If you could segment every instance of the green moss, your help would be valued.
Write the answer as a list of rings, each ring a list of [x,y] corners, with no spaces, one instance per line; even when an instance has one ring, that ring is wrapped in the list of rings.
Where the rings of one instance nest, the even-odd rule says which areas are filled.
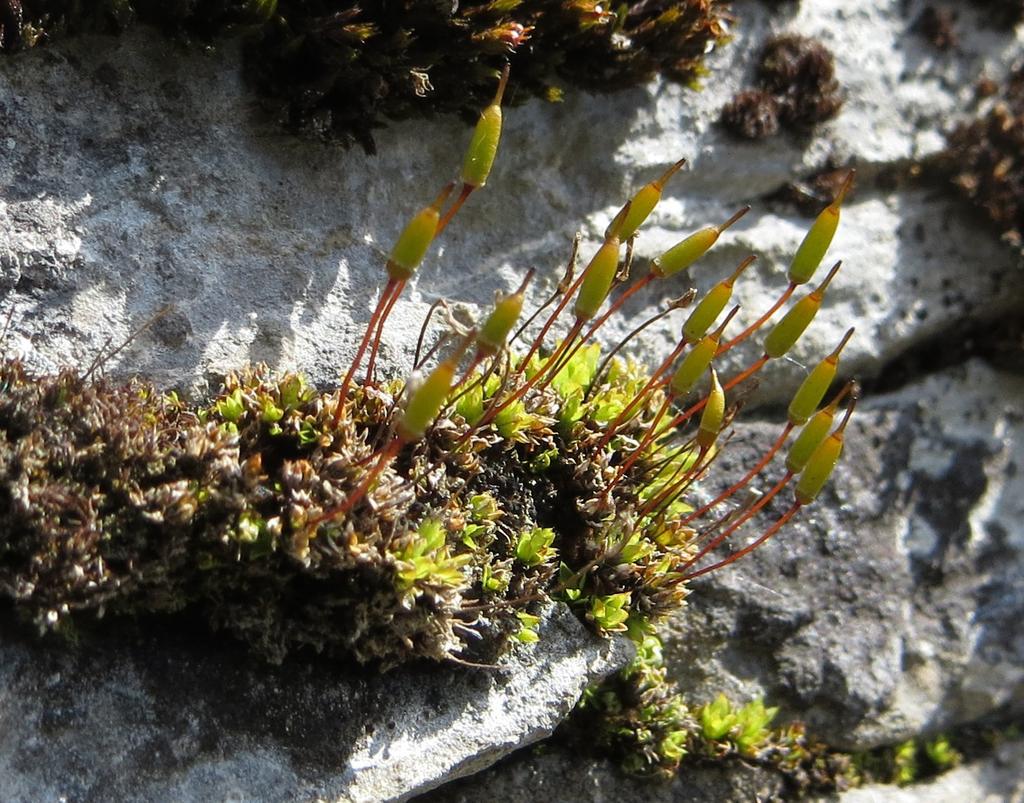
[[[506,59],[512,59],[514,80],[507,98],[512,105],[536,96],[557,102],[571,85],[604,92],[634,85],[660,74],[689,85],[701,75],[706,50],[725,39],[725,3],[714,0],[647,0],[608,6],[593,0],[479,0],[457,3],[416,0],[370,4],[339,0],[0,0],[0,50],[15,50],[85,31],[118,32],[137,21],[152,24],[179,38],[207,41],[235,31],[246,35],[244,72],[274,115],[290,127],[373,148],[372,132],[387,120],[452,111],[472,118],[493,92],[493,77]]]
[[[460,452],[455,444],[468,425],[459,415],[438,421],[425,439],[404,449],[371,492],[368,504],[334,520],[322,516],[343,503],[359,482],[376,441],[392,428],[392,395],[370,386],[357,392],[354,406],[338,429],[332,421],[337,395],[317,393],[295,375],[274,376],[260,367],[227,377],[220,395],[206,406],[189,406],[142,383],[87,382],[71,372],[43,377],[28,375],[16,361],[0,366],[0,533],[0,588],[25,615],[44,628],[56,628],[68,616],[200,609],[215,627],[229,629],[275,660],[297,646],[390,663],[413,657],[485,659],[499,651],[510,633],[523,638],[522,606],[502,601],[534,598],[549,587],[561,555],[572,570],[593,562],[593,573],[576,579],[576,601],[600,630],[617,631],[632,610],[655,615],[680,596],[644,584],[656,561],[675,551],[655,547],[604,568],[603,514],[582,515],[603,468],[587,457],[587,443],[600,430],[592,415],[618,386],[613,380],[582,407],[568,434],[561,434],[551,414],[563,401],[558,389],[529,396],[522,407],[529,424],[495,442],[481,437]],[[543,471],[535,463],[537,454],[554,455]],[[483,604],[492,609],[486,620],[470,612]],[[589,386],[571,382],[574,393]]]
[[[1020,737],[1015,728],[968,725],[945,733],[921,737],[859,753],[839,751],[809,737],[801,722],[772,726],[779,709],[766,707],[761,698],[739,705],[722,694],[701,706],[688,705],[681,690],[667,677],[662,658],[660,641],[653,634],[633,631],[638,644],[638,657],[624,670],[587,691],[570,719],[561,728],[557,737],[576,749],[614,759],[625,773],[642,778],[669,779],[701,764],[742,761],[780,774],[786,783],[788,800],[812,794],[830,794],[866,784],[909,785],[925,781],[959,765],[964,759],[977,760],[988,756],[1002,740]]]
[[[722,384],[709,363],[762,325],[721,344],[734,308],[709,336],[695,331],[689,354],[685,338],[654,375],[634,363],[602,357],[593,333],[631,294],[663,277],[657,266],[626,289],[609,287],[584,316],[577,309],[563,341],[552,346],[546,339],[595,261],[574,277],[575,248],[564,278],[523,329],[554,305],[523,357],[475,340],[476,331],[448,333],[428,353],[409,382],[373,379],[380,331],[420,257],[475,187],[467,185],[441,218],[452,184],[413,219],[428,222],[416,236],[426,240],[395,278],[394,262],[354,360],[337,391],[317,391],[296,374],[275,375],[261,366],[230,374],[214,399],[191,403],[141,382],[112,383],[68,370],[49,376],[33,376],[16,360],[0,360],[0,593],[42,631],[63,629],[87,617],[167,614],[186,609],[246,641],[273,662],[296,650],[312,650],[388,666],[416,659],[471,663],[491,662],[512,646],[536,642],[542,606],[563,601],[599,634],[626,633],[639,644],[639,658],[609,686],[591,693],[582,710],[601,719],[602,744],[623,754],[629,771],[669,776],[687,753],[711,760],[725,755],[787,763],[794,776],[821,757],[798,730],[770,731],[775,712],[758,700],[736,709],[723,698],[691,714],[667,681],[653,626],[684,603],[688,580],[728,565],[771,537],[815,495],[830,473],[855,401],[849,402],[841,423],[806,462],[815,490],[798,485],[793,504],[749,545],[717,561],[712,554],[793,479],[793,471],[749,509],[720,509],[758,470],[707,506],[694,511],[689,493],[711,470],[739,405],[726,406],[724,394],[758,372],[767,356]],[[672,361],[687,367],[698,348],[711,390],[696,405],[686,398],[701,379],[695,372],[682,391]],[[823,257],[838,219],[838,198],[807,236]],[[627,281],[633,248],[628,244],[620,267],[616,250],[612,285]],[[687,305],[697,294],[691,291],[634,331]],[[452,336],[458,345],[431,369],[424,364]],[[622,248],[614,232],[597,253]],[[724,304],[748,259],[731,275]],[[716,414],[690,421],[705,403]],[[803,261],[804,282],[818,265]],[[590,321],[618,290],[605,315]]]

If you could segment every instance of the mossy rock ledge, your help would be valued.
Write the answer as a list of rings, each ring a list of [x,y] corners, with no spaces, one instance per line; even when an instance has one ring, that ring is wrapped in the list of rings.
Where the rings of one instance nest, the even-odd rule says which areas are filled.
[[[667,670],[696,705],[723,691],[739,702],[761,695],[835,746],[857,751],[996,717],[1013,723],[1024,717],[1024,381],[1019,348],[1024,279],[1019,252],[942,183],[908,180],[908,170],[943,152],[950,120],[968,116],[982,71],[998,82],[1024,51],[1024,34],[984,25],[980,3],[960,11],[958,48],[941,54],[911,30],[915,15],[896,0],[784,2],[735,1],[734,42],[709,56],[705,92],[660,82],[600,97],[569,93],[562,104],[531,102],[509,109],[501,152],[485,191],[474,195],[395,309],[385,335],[379,371],[406,377],[419,325],[434,298],[476,313],[538,266],[528,308],[550,292],[577,227],[589,255],[624,197],[684,155],[695,163],[674,181],[635,249],[640,266],[698,226],[725,219],[743,202],[756,207],[674,290],[706,289],[751,251],[760,254],[742,289],[741,324],[769,306],[808,221],[791,204],[767,199],[792,183],[807,190],[822,171],[855,165],[859,177],[833,248],[848,261],[829,301],[840,314],[818,319],[792,355],[804,366],[832,347],[848,324],[858,328],[843,361],[866,385],[839,472],[817,508],[732,571],[702,578],[664,633]],[[248,363],[301,371],[318,387],[336,387],[380,290],[383,260],[403,221],[449,178],[469,134],[459,119],[397,123],[376,133],[377,156],[292,137],[259,114],[242,82],[238,42],[185,49],[141,27],[119,38],[84,36],[0,59],[0,292],[14,312],[3,348],[41,374],[90,363],[109,336],[117,343],[169,301],[173,307],[105,369],[207,399],[224,375]],[[628,660],[628,650],[589,635],[577,620],[556,609],[545,622],[540,647],[516,650],[498,671],[413,665],[373,678],[322,659],[294,656],[278,667],[186,620],[85,635],[77,646],[39,640],[0,619],[0,800],[36,800],[49,790],[70,800],[291,799],[400,798],[479,768],[554,727],[585,686]],[[549,743],[433,793],[435,801],[745,800],[757,793],[786,795],[777,776],[741,763],[690,770],[665,787],[639,786],[607,762]],[[785,135],[754,143],[733,141],[717,124],[723,105],[751,82],[755,56],[770,33],[815,36],[833,51],[843,104],[838,116],[799,140]],[[798,365],[768,369],[720,466],[723,484],[742,474],[776,435]],[[1019,795],[1021,751],[1009,747],[972,773],[977,784],[943,798],[940,788],[873,790],[880,800],[958,800]],[[651,326],[630,352],[650,365],[677,342],[677,319]],[[661,298],[642,293],[605,332],[612,343],[649,314]],[[344,773],[408,760],[377,787]],[[757,357],[753,347],[728,355],[721,373],[735,372]],[[411,743],[417,732],[441,743],[442,753]]]

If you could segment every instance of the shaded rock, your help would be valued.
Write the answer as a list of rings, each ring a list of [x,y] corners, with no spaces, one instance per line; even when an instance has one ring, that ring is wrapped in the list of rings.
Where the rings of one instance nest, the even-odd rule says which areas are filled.
[[[873,178],[940,151],[943,130],[971,95],[977,74],[999,77],[1022,50],[1022,34],[978,28],[975,11],[961,12],[957,51],[939,55],[907,28],[914,16],[893,0],[818,0],[774,8],[739,0],[734,44],[709,58],[712,77],[703,93],[661,83],[603,98],[574,95],[558,107],[532,103],[509,113],[501,152],[486,191],[476,194],[427,260],[389,322],[382,358],[389,371],[406,371],[423,312],[440,295],[474,310],[537,265],[534,301],[551,291],[577,226],[588,258],[624,196],[683,155],[692,169],[674,181],[637,245],[638,267],[700,225],[723,220],[743,202],[757,206],[686,278],[639,295],[603,333],[611,341],[691,283],[705,290],[753,249],[761,258],[736,289],[745,322],[772,303],[808,221],[785,206],[766,212],[758,198],[830,165],[856,163],[862,178],[829,257],[847,259],[823,313],[793,353],[803,363],[832,348],[849,324],[859,331],[844,356],[844,370],[872,377],[913,348],[943,349],[953,327],[984,328],[1022,309],[1024,282],[1018,254],[983,231],[957,200],[932,190],[889,187]],[[185,52],[142,30],[120,39],[88,38],[0,63],[0,286],[15,312],[6,347],[42,370],[90,362],[108,337],[121,340],[167,302],[173,311],[122,354],[116,369],[200,392],[214,376],[249,360],[306,371],[320,385],[338,381],[382,285],[384,256],[403,222],[454,173],[469,132],[455,120],[395,125],[378,135],[378,157],[290,138],[258,114],[241,84],[235,45]],[[702,580],[669,634],[674,671],[695,703],[723,690],[743,699],[763,692],[835,744],[865,747],[1022,705],[1021,476],[1020,380],[973,361],[865,404],[833,490],[785,534],[733,570]],[[187,799],[188,790],[254,790],[263,799],[340,794],[350,762],[337,729],[393,696],[359,681],[350,696],[331,670],[297,664],[266,676],[216,646],[157,640],[68,653],[5,637],[0,657],[1,688],[25,691],[0,697],[0,798],[61,792],[93,799]],[[845,106],[807,142],[735,143],[714,125],[726,100],[747,83],[764,38],[785,29],[821,39],[834,54]],[[564,794],[595,800],[616,787],[609,768],[550,756],[507,763],[509,800]],[[537,698],[536,725],[503,733],[487,719],[472,731],[504,750],[550,729],[592,673],[580,666],[555,703]],[[413,764],[430,773],[396,781],[403,794],[476,767],[463,755],[435,763],[418,751]],[[768,423],[745,429],[721,464],[740,474],[778,430]],[[785,399],[800,370],[782,361],[765,372],[757,400],[766,408]],[[502,675],[427,673],[416,680],[428,698],[464,676],[474,700]],[[649,328],[632,352],[651,363],[675,345],[678,319]],[[729,772],[696,799],[748,798],[775,782],[758,776],[748,787]],[[755,342],[722,362],[724,375],[758,355]],[[517,686],[488,700],[533,699],[533,688]],[[541,662],[521,677],[540,679],[550,673]],[[68,788],[45,785],[58,768]],[[469,780],[457,795],[480,799]],[[663,794],[687,795],[682,780]]]
[[[450,785],[417,799],[417,803],[473,803],[484,798],[495,803],[532,803],[537,800],[586,801],[601,803],[701,803],[713,801],[769,800],[783,792],[784,786],[779,775],[739,762],[726,762],[722,765],[688,767],[685,773],[668,784],[639,780],[625,776],[606,761],[585,760],[560,745],[540,747],[536,752],[525,751],[478,775]]]
[[[1018,741],[1000,745],[992,759],[956,768],[928,782],[905,788],[897,788],[889,786],[870,786],[850,791],[839,798],[842,803],[962,803],[967,800],[973,803],[999,803],[1024,800],[1024,743]]]
[[[236,645],[161,626],[130,635],[106,632],[77,646],[29,641],[4,618],[0,625],[0,799],[13,802],[45,799],[151,801],[254,799],[269,801],[320,799],[363,801],[403,800],[447,780],[480,770],[515,748],[547,736],[573,706],[586,686],[624,665],[633,656],[629,642],[592,637],[572,614],[561,607],[550,612],[541,630],[543,648],[519,650],[493,671],[426,665],[408,667],[384,675],[302,659],[269,668]]]
[[[1024,711],[1024,480],[1024,424],[1017,401],[1024,393],[1024,379],[973,361],[864,402],[850,427],[841,471],[816,505],[807,509],[778,538],[733,567],[695,582],[688,606],[670,623],[666,649],[669,665],[690,699],[700,703],[722,690],[742,700],[764,693],[788,715],[804,719],[814,735],[835,746],[862,749],[969,722],[999,711]],[[742,431],[718,465],[739,479],[781,427],[761,424]],[[791,504],[786,491],[766,509],[768,522]]]

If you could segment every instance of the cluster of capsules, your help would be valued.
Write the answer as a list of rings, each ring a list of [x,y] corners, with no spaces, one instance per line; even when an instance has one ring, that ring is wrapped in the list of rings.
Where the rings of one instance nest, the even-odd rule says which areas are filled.
[[[712,248],[720,236],[750,210],[746,205],[721,224],[700,228],[651,261],[649,271],[619,293],[605,310],[607,300],[628,275],[635,235],[659,202],[667,182],[686,164],[682,159],[637,192],[613,218],[598,249],[581,273],[574,277],[578,237],[564,275],[551,296],[517,330],[532,269],[515,292],[498,296],[493,310],[479,326],[462,335],[452,352],[431,370],[411,380],[387,439],[377,450],[362,479],[342,505],[323,514],[321,522],[340,516],[361,502],[381,474],[404,447],[422,438],[436,419],[471,386],[502,370],[501,384],[481,416],[461,437],[460,445],[493,422],[500,412],[532,392],[541,394],[606,321],[642,288],[685,271]],[[690,454],[638,509],[638,518],[664,513],[705,471],[720,451],[717,445],[737,409],[727,407],[725,394],[789,351],[814,319],[842,263],[836,263],[812,291],[795,302],[767,332],[761,357],[723,383],[712,363],[767,325],[801,286],[808,284],[823,261],[840,222],[840,208],[854,181],[852,169],[834,200],[815,219],[789,265],[787,286],[768,310],[736,336],[725,340],[725,331],[740,307],[728,309],[736,282],[757,257],[749,256],[694,304],[684,324],[680,341],[604,431],[595,448],[607,449],[622,426],[661,395],[657,411],[639,443],[621,455],[606,489],[608,497],[639,459],[652,456],[651,447],[700,412],[697,433],[668,458],[684,450]],[[820,406],[836,376],[841,353],[854,333],[850,328],[832,352],[811,369],[792,398],[783,431],[764,456],[742,478],[706,504],[684,514],[678,525],[689,526],[750,485],[781,449],[796,428],[803,427],[787,452],[785,475],[765,493],[748,492],[746,502],[695,533],[691,555],[678,570],[682,582],[726,566],[760,546],[819,495],[841,456],[845,431],[857,401],[857,384],[849,381],[826,406]],[[372,383],[377,352],[388,315],[434,241],[474,191],[485,185],[497,153],[502,125],[501,101],[509,77],[505,68],[492,103],[481,114],[464,159],[460,180],[449,182],[429,205],[414,215],[393,246],[386,265],[387,281],[339,391],[334,423],[343,421],[355,377],[368,353],[365,383]],[[760,511],[796,477],[794,501],[760,536],[724,559],[697,569],[697,564]],[[512,360],[506,346],[552,307],[523,359]],[[696,299],[692,293],[631,331],[608,355],[592,381],[595,386],[611,357],[652,322]],[[546,356],[544,342],[571,301],[574,317],[568,331]],[[689,408],[676,413],[674,405],[690,394],[704,376],[709,376],[709,392]],[[462,190],[445,210],[459,182]],[[847,406],[837,425],[835,420],[844,401]],[[473,349],[466,370],[458,370]]]

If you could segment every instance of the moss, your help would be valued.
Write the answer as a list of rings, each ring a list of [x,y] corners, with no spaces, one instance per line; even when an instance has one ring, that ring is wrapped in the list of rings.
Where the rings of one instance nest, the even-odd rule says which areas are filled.
[[[958,41],[955,25],[958,16],[952,8],[927,6],[916,19],[913,28],[934,47],[941,51],[947,51],[957,47]]]
[[[563,430],[554,425],[564,397],[556,390],[530,397],[516,421],[516,437],[475,443],[462,454],[454,446],[467,427],[461,417],[438,421],[424,440],[403,450],[372,491],[369,503],[326,525],[315,523],[324,512],[343,503],[361,478],[375,441],[391,429],[398,383],[386,390],[362,389],[339,430],[331,420],[338,398],[312,391],[298,375],[273,376],[260,367],[227,377],[221,394],[208,406],[192,407],[140,383],[87,382],[71,372],[37,378],[10,360],[0,368],[0,533],[0,587],[39,627],[56,628],[70,615],[166,612],[198,607],[215,628],[227,628],[273,660],[300,646],[393,664],[412,657],[488,659],[522,623],[502,600],[530,599],[549,587],[559,559],[598,563],[590,578],[579,584],[580,600],[620,598],[625,616],[638,607],[653,615],[677,604],[682,590],[657,590],[644,577],[667,552],[659,549],[630,565],[601,566],[610,539],[601,536],[601,517],[572,511],[591,508],[601,466],[588,458],[586,446],[597,430],[592,411],[630,375],[622,372]],[[533,457],[546,452],[558,457],[538,473]],[[596,626],[615,630],[618,622],[596,616]],[[485,619],[472,611],[483,605],[495,608]]]
[[[723,109],[721,115],[721,124],[733,134],[746,139],[755,140],[775,136],[780,129],[779,112],[779,103],[775,96],[761,89],[751,89],[739,92]]]
[[[949,177],[956,189],[987,217],[1011,244],[1019,248],[1024,242],[1024,164],[1020,157],[1024,144],[1024,68],[1018,65],[1004,83],[1000,96],[987,112],[955,128],[947,138],[948,148],[939,161],[939,169]]]
[[[31,376],[17,360],[0,362],[0,593],[41,630],[57,630],[82,616],[165,614],[187,609],[245,640],[273,662],[302,647],[391,666],[415,658],[488,662],[516,641],[535,641],[538,609],[553,598],[566,602],[599,633],[627,632],[639,638],[684,602],[687,578],[730,564],[752,546],[697,571],[693,565],[758,511],[748,511],[721,533],[716,505],[692,512],[686,496],[714,462],[716,438],[734,415],[715,376],[705,401],[669,420],[672,400],[683,400],[674,377],[656,382],[638,365],[600,358],[600,346],[570,337],[551,351],[541,348],[545,333],[571,298],[563,281],[551,299],[563,298],[524,358],[497,354],[481,374],[479,354],[453,389],[451,385],[471,337],[461,337],[462,347],[408,387],[400,380],[348,382],[335,392],[318,392],[296,374],[272,375],[265,367],[249,368],[228,376],[218,395],[207,403],[187,403],[141,382],[116,384],[66,371],[54,376]],[[689,373],[695,353],[713,357],[728,317],[715,333],[704,336],[679,365]],[[678,428],[714,394],[724,397],[701,416],[699,437]],[[761,536],[765,540],[798,510],[798,504]],[[415,407],[424,425],[409,429],[409,411]],[[763,360],[728,384],[730,388],[762,366]],[[661,671],[652,662],[640,674]]]
[[[142,382],[112,383],[76,371],[35,377],[16,360],[0,359],[0,594],[41,631],[60,631],[105,615],[166,615],[185,610],[244,640],[272,662],[300,649],[389,666],[417,659],[488,665],[513,645],[536,643],[542,606],[560,600],[599,634],[625,633],[639,643],[639,657],[609,692],[593,695],[591,709],[604,723],[604,743],[630,755],[634,773],[669,775],[688,751],[713,759],[725,753],[756,760],[777,748],[796,766],[814,754],[793,730],[776,738],[768,728],[775,712],[757,701],[737,709],[720,700],[691,715],[666,680],[653,627],[686,600],[688,580],[726,567],[775,535],[802,508],[812,503],[834,468],[855,397],[830,435],[830,421],[856,383],[849,383],[800,435],[800,459],[789,453],[786,476],[753,504],[729,504],[783,444],[781,439],[743,481],[696,511],[689,494],[711,472],[739,406],[729,394],[768,362],[768,354],[723,383],[711,363],[771,319],[771,313],[730,341],[721,341],[737,308],[722,315],[750,258],[705,294],[683,326],[684,338],[656,372],[606,355],[592,335],[633,294],[699,260],[749,207],[682,240],[652,262],[648,273],[627,287],[633,248],[618,238],[627,219],[633,233],[652,212],[679,161],[624,204],[587,267],[576,276],[576,248],[554,291],[513,335],[532,270],[514,294],[499,296],[482,340],[476,329],[445,333],[421,360],[424,322],[411,381],[377,380],[373,367],[388,314],[431,245],[474,191],[486,186],[488,167],[464,171],[462,191],[449,203],[457,182],[451,182],[406,225],[384,266],[386,280],[354,359],[337,390],[319,392],[298,376],[249,367],[227,377],[214,399],[189,403]],[[795,258],[777,308],[814,275],[829,248],[853,174],[848,174],[838,195],[813,224]],[[791,481],[794,501],[756,540],[718,560],[710,556]],[[774,326],[767,341],[795,343],[813,317],[838,266]],[[801,408],[822,402],[851,331],[798,389]],[[474,133],[469,153],[494,153],[500,138],[500,102],[506,74]],[[559,343],[546,340],[575,295],[574,318]],[[672,302],[625,338],[694,301],[695,290]],[[546,318],[523,356],[508,349],[544,313]],[[708,389],[695,404],[686,399],[706,374]],[[456,345],[431,368],[434,353],[454,338]],[[790,428],[806,419],[790,413]],[[767,347],[777,358],[788,349]]]
[[[667,675],[663,666],[660,641],[649,632],[638,638],[638,656],[630,666],[587,691],[569,720],[563,724],[554,738],[583,753],[613,759],[626,774],[642,778],[667,780],[696,766],[742,761],[779,774],[786,784],[786,799],[800,799],[810,795],[828,795],[866,784],[910,785],[931,779],[965,762],[986,759],[1004,741],[1021,737],[1016,724],[971,724],[856,753],[839,751],[811,737],[802,723],[774,724],[777,710],[758,698],[739,705],[722,695],[697,707],[687,702],[681,689]]]
[[[558,101],[567,87],[579,86],[593,91],[609,91],[641,83],[659,74],[689,84],[700,78],[707,49],[725,40],[726,5],[718,0],[649,0],[619,4],[611,10],[595,0],[480,0],[458,3],[417,0],[370,4],[332,0],[69,0],[0,0],[3,51],[39,44],[79,31],[120,31],[137,20],[155,25],[180,38],[210,40],[232,30],[246,33],[244,72],[273,114],[290,127],[373,149],[372,131],[387,120],[452,111],[472,118],[493,91],[493,77],[507,58],[512,60],[514,80],[507,99],[514,105],[535,96]]]
[[[579,749],[613,758],[626,774],[638,777],[667,780],[695,765],[731,761],[752,763],[780,773],[795,798],[810,793],[828,793],[848,789],[859,781],[852,758],[810,739],[800,723],[771,727],[778,709],[767,707],[760,698],[738,706],[722,695],[697,708],[686,704],[682,691],[667,676],[662,661],[660,640],[648,633],[640,642],[637,658],[630,666],[608,680],[588,690],[568,722],[561,729],[557,737]]]
[[[808,135],[815,126],[836,116],[842,105],[842,98],[835,74],[834,58],[829,50],[817,40],[793,34],[786,34],[769,38],[762,51],[757,66],[757,88],[739,93],[723,110],[720,122],[731,134],[748,139],[756,139],[774,135],[781,127],[797,135]]]

